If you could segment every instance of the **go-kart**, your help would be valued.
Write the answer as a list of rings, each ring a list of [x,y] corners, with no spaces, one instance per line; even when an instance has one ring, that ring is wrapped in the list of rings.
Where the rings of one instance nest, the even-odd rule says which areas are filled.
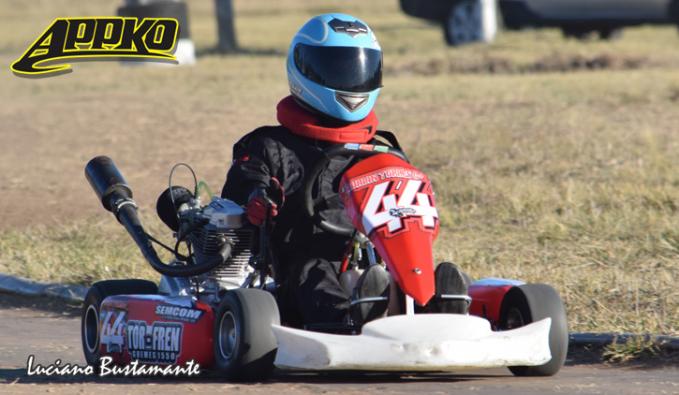
[[[436,293],[432,244],[440,228],[430,181],[426,175],[411,165],[397,144],[344,144],[327,149],[324,157],[305,178],[305,211],[322,230],[352,238],[339,277],[348,292],[355,286],[355,273],[371,265],[384,265],[392,279],[388,315],[358,326],[350,317],[343,323],[321,323],[300,328],[281,325],[276,298],[275,261],[268,246],[269,222],[255,228],[244,219],[244,208],[231,201],[215,196],[204,206],[199,199],[199,182],[191,192],[175,197],[173,182],[158,200],[158,213],[171,209],[172,216],[163,220],[174,230],[175,247],[167,246],[149,235],[141,224],[131,190],[110,158],[102,156],[93,159],[86,165],[85,175],[106,209],[112,212],[132,237],[150,265],[162,275],[159,285],[145,280],[112,280],[95,283],[86,296],[82,316],[82,343],[87,363],[94,365],[105,355],[122,365],[134,360],[150,364],[182,364],[191,360],[232,380],[261,380],[270,375],[274,368],[299,370],[452,371],[469,368],[508,367],[517,376],[544,376],[556,374],[564,363],[569,343],[564,305],[556,291],[550,286],[493,278],[471,282],[467,296]],[[329,222],[318,214],[317,178],[335,156],[354,157],[352,164],[343,174],[338,190],[351,226]],[[463,300],[469,304],[469,314],[429,314],[424,306],[436,298]],[[169,262],[162,262],[152,243],[166,247],[175,257]],[[357,299],[351,303],[365,303],[373,301]]]

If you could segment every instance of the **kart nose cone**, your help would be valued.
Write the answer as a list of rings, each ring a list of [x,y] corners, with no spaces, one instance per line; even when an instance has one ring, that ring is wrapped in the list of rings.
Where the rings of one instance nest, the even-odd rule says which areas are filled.
[[[427,265],[414,265],[409,271],[405,270],[400,270],[399,276],[399,283],[404,293],[412,297],[419,305],[424,306],[431,300],[435,292],[434,275],[431,264]]]
[[[404,293],[410,296],[421,306],[426,305],[435,293],[434,261],[432,243],[432,233],[420,231],[418,225],[411,220],[407,220],[410,231],[396,234],[388,235],[386,229],[381,229],[372,233],[370,237],[380,255],[386,262],[390,272]]]

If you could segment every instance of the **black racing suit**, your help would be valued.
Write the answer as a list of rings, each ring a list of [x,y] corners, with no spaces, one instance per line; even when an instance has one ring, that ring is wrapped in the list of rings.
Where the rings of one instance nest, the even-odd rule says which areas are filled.
[[[284,188],[285,200],[274,220],[270,243],[273,255],[277,260],[276,282],[281,285],[277,296],[283,321],[288,325],[299,326],[306,324],[341,322],[345,316],[349,305],[349,297],[340,285],[338,278],[339,266],[350,240],[320,230],[304,213],[303,189],[306,175],[323,155],[323,149],[333,144],[296,135],[282,126],[266,126],[257,129],[241,138],[233,147],[233,162],[222,191],[222,196],[244,206],[254,189],[267,187],[272,177],[276,178]],[[351,158],[335,157],[319,177],[320,216],[332,222],[349,225],[349,220],[345,215],[337,192],[341,175],[351,162]]]

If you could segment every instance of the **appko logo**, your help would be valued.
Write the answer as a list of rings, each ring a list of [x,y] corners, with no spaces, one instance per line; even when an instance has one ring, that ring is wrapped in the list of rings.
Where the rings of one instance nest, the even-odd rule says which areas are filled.
[[[175,47],[178,30],[178,20],[171,18],[145,18],[141,19],[129,17],[72,17],[70,18],[57,18],[51,24],[34,42],[21,57],[11,65],[11,69],[17,76],[52,76],[71,71],[70,64],[62,64],[69,60],[96,60],[100,58],[118,58],[122,60],[145,60],[177,63],[172,51]]]

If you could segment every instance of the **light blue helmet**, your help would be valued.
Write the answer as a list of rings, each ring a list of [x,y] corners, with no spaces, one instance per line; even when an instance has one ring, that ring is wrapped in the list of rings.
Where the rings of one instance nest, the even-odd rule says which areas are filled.
[[[289,49],[287,61],[287,73],[291,93],[306,105],[328,116],[342,121],[353,122],[364,119],[373,108],[381,88],[382,66],[382,51],[373,32],[366,23],[352,16],[344,14],[324,14],[311,18],[295,35]]]

